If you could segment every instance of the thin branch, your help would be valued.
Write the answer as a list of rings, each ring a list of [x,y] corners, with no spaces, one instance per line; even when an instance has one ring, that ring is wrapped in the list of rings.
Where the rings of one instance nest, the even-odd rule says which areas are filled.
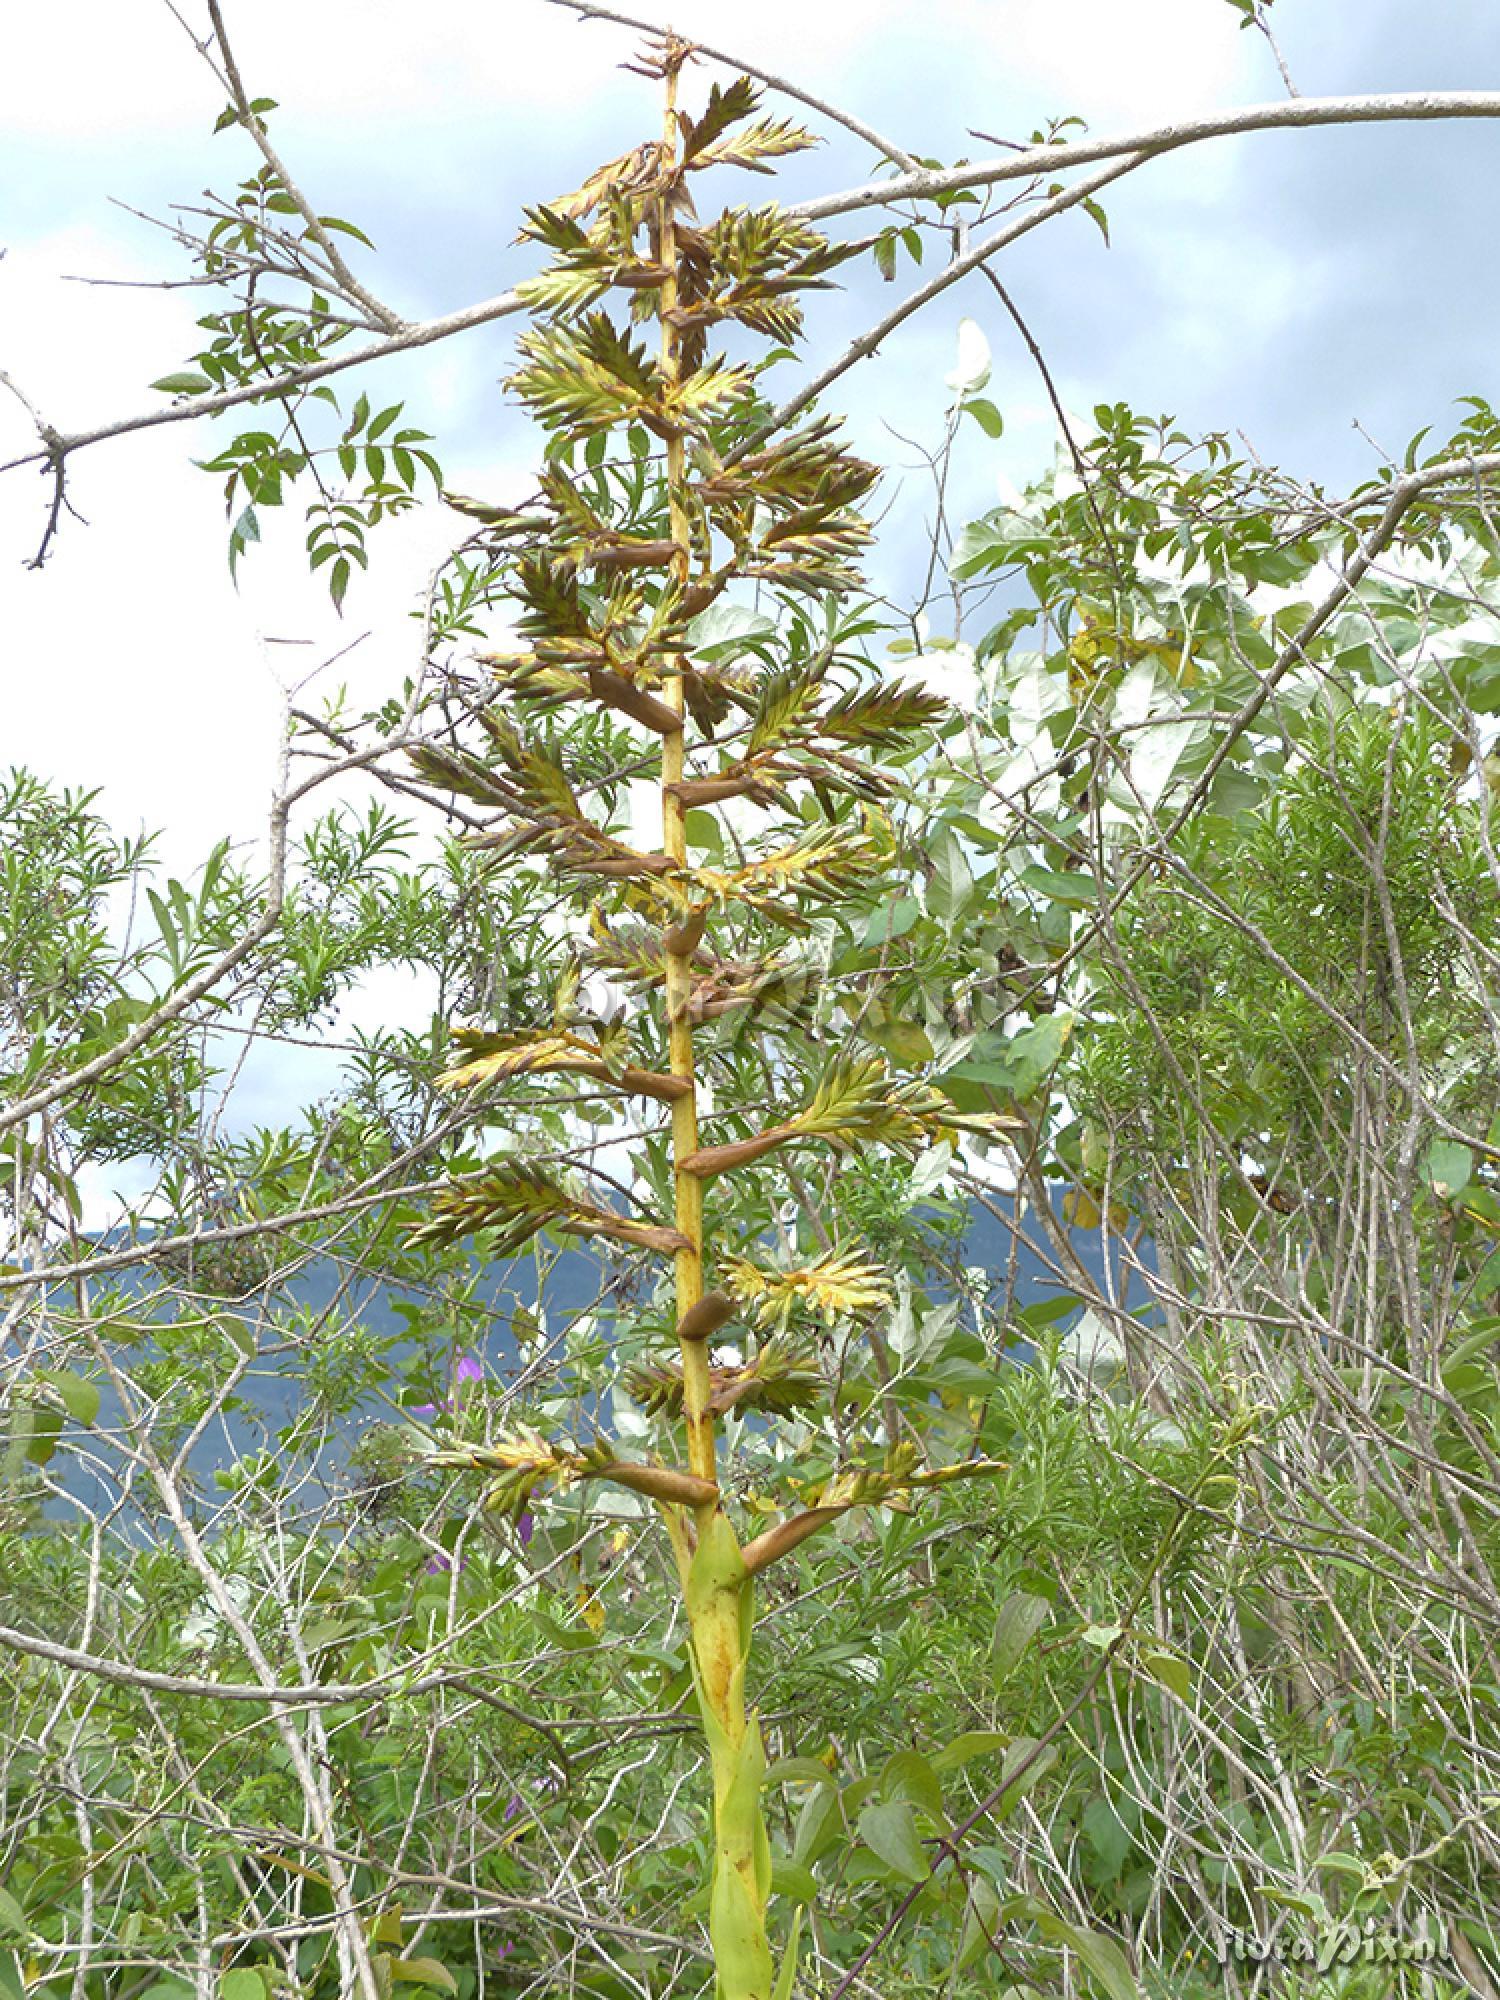
[[[741,58],[695,39],[691,43],[692,51],[748,75],[771,89],[798,102],[844,128],[911,173],[921,173],[920,162],[857,118],[818,98],[782,76],[755,67]],[[549,4],[564,6],[583,18],[602,20],[647,33],[659,33],[659,25],[594,4],[592,0],[549,0]]]
[[[350,353],[330,356],[238,388],[188,398],[87,431],[69,434],[53,431],[41,447],[0,465],[0,473],[43,461],[54,462],[86,447],[124,435],[214,415],[243,404],[267,400],[357,366],[426,345],[523,310],[526,303],[516,292],[503,293],[451,314],[405,327],[402,331],[371,342]]]
[[[436,1691],[455,1687],[499,1707],[526,1725],[551,1736],[554,1727],[480,1689],[466,1676],[440,1671],[404,1681],[400,1668],[366,1682],[279,1685],[221,1681],[169,1674],[81,1650],[6,1626],[0,1626],[0,1645],[60,1667],[122,1686],[150,1689],[154,1692],[237,1703],[267,1702],[290,1708],[375,1700],[412,1699]]]
[[[217,43],[223,58],[227,80],[240,125],[249,133],[277,180],[303,216],[309,234],[323,252],[342,290],[364,307],[373,319],[392,334],[405,330],[407,322],[366,289],[353,274],[327,228],[286,167],[260,118],[253,110],[227,36],[218,0],[208,0],[208,9]]]
[[[0,1133],[65,1097],[97,1081],[143,1047],[162,1027],[171,1023],[236,969],[274,929],[280,917],[285,891],[287,832],[292,805],[329,778],[365,766],[405,739],[405,722],[393,737],[322,768],[294,789],[287,785],[290,744],[283,746],[277,790],[270,812],[268,882],[263,913],[232,947],[166,999],[121,1040],[91,1060],[0,1111]],[[340,658],[351,648],[345,647],[332,657]]]
[[[1500,117],[1500,92],[1439,92],[1433,91],[1313,98],[1251,106],[1174,122],[1129,135],[1031,147],[997,159],[877,181],[792,206],[787,212],[805,220],[818,220],[910,199],[926,199],[947,192],[1045,175],[1134,153],[1151,157],[1209,139],[1262,131],[1338,125]]]
[[[1402,518],[1429,488],[1459,479],[1476,479],[1487,473],[1500,474],[1500,452],[1446,461],[1406,474],[1396,482],[1378,522],[1356,549],[1325,596],[1281,650],[1252,695],[1233,718],[1207,764],[1152,850],[1136,862],[1107,902],[1064,953],[1049,963],[1045,983],[1050,984],[1089,944],[1146,875],[1157,865],[1157,849],[1166,849],[1205,799],[1240,738],[1264,709],[1275,690],[1294,666],[1306,660],[1306,649],[1351,595],[1394,539]],[[1466,1136],[1455,1128],[1450,1128],[1435,1107],[1428,1107],[1442,1129],[1458,1139]],[[1039,987],[1018,996],[1022,1006]],[[1477,1140],[1471,1141],[1491,1156],[1499,1157]]]
[[[1267,16],[1264,5],[1257,4],[1255,12],[1255,25],[1267,43],[1289,96],[1295,100],[1301,95],[1291,75],[1288,64]]]
[[[1427,92],[1339,98],[1302,99],[1181,122],[1134,136],[1028,149],[999,160],[868,184],[788,207],[786,214],[811,221],[966,187],[980,187],[1130,154],[1123,173],[1164,151],[1212,138],[1254,131],[1346,124],[1500,117],[1500,92]],[[43,447],[1,464],[0,473],[43,461],[54,463],[77,450],[146,429],[192,420],[283,393],[392,354],[429,344],[523,310],[525,301],[509,291],[456,312],[413,325],[345,355],[327,357],[264,382],[189,399],[87,431],[44,438]]]
[[[937,273],[846,348],[839,357],[767,418],[765,425],[726,458],[731,465],[787,425],[851,367],[875,352],[886,336],[943,291],[983,265],[986,260],[1043,223],[1091,198],[1108,184],[1134,170],[1148,156],[1132,154],[1004,224]]]

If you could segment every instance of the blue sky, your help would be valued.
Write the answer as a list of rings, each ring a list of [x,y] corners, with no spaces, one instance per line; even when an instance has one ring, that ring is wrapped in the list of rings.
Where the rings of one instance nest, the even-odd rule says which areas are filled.
[[[1354,423],[1396,449],[1421,425],[1449,426],[1456,395],[1494,391],[1498,126],[1475,124],[1261,135],[1197,148],[1151,166],[1108,196],[1113,248],[1079,215],[1025,240],[1000,266],[1075,410],[1120,397],[1198,428],[1241,430],[1262,455],[1337,488],[1358,482],[1376,463]],[[371,697],[388,692],[414,664],[413,594],[456,533],[455,516],[431,506],[374,542],[376,576],[338,622],[304,572],[299,521],[291,511],[231,588],[216,483],[192,466],[215,433],[185,426],[101,446],[77,460],[73,496],[89,525],[71,522],[45,572],[20,567],[40,531],[44,492],[29,473],[0,479],[0,602],[10,663],[0,755],[72,783],[99,785],[118,824],[164,827],[167,860],[186,869],[223,833],[258,840],[272,777],[279,679],[368,632],[338,675]],[[357,220],[380,246],[362,272],[407,317],[425,317],[495,293],[532,265],[513,241],[521,204],[561,191],[655,126],[653,87],[619,70],[635,38],[536,0],[226,0],[228,24],[250,89],[277,98],[276,141],[320,209]],[[209,186],[225,190],[257,164],[243,134],[210,135],[223,96],[163,0],[72,0],[66,8],[14,10],[0,93],[0,367],[64,430],[153,405],[149,383],[191,353],[200,293],[70,284],[67,274],[155,281],[185,270],[169,238],[115,203],[160,217]],[[756,0],[636,0],[635,12],[728,48],[854,110],[914,152],[946,158],[989,151],[967,128],[1023,139],[1050,115],[1077,112],[1100,134],[1284,94],[1268,48],[1219,0]],[[891,468],[883,577],[895,586],[912,576],[928,496],[905,439],[940,435],[959,319],[972,314],[989,336],[1006,436],[996,445],[972,429],[955,475],[955,513],[975,514],[1048,462],[1055,431],[1031,363],[980,280],[970,279],[897,334],[835,392],[863,448]],[[1500,20],[1483,4],[1419,8],[1389,0],[1277,0],[1274,18],[1296,82],[1305,94],[1500,83]],[[499,496],[525,478],[533,441],[499,390],[518,322],[511,319],[385,366],[369,383],[438,435],[451,486]],[[865,263],[812,314],[813,353],[833,353],[895,296]],[[854,184],[870,174],[869,149],[838,133],[785,175],[787,197]],[[0,394],[0,458],[28,442],[23,412]],[[722,199],[764,199],[767,183],[721,174]]]

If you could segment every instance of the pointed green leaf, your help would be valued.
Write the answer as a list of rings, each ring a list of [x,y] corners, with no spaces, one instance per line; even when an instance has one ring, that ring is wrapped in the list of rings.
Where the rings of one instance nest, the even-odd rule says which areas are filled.
[[[773,1994],[772,2000],[791,2000],[795,1980],[802,1915],[801,1905],[794,1912],[791,1932]]]
[[[38,1371],[40,1377],[56,1390],[69,1414],[74,1420],[86,1426],[92,1425],[96,1420],[101,1402],[101,1392],[96,1384],[70,1371],[47,1371]]]
[[[858,1830],[865,1844],[896,1873],[913,1882],[925,1881],[930,1873],[930,1865],[917,1831],[911,1807],[902,1800],[879,1802],[866,1807],[859,1817]]]
[[[925,1812],[939,1825],[946,1825],[946,1812],[941,1781],[932,1764],[914,1749],[902,1749],[888,1759],[881,1777],[881,1789],[887,1797],[905,1798]]]
[[[1035,1921],[1039,1931],[1072,1950],[1110,2000],[1142,2000],[1141,1991],[1120,1946],[1100,1933],[1072,1923],[1051,1911],[1037,1913]]]
[[[428,1957],[410,1959],[391,1959],[391,1976],[396,1980],[438,1987],[452,1993],[458,1992],[457,1983],[451,1972],[437,1959]]]
[[[1188,1701],[1191,1688],[1191,1670],[1188,1662],[1177,1655],[1166,1651],[1153,1649],[1141,1652],[1140,1664],[1148,1674],[1184,1702]]]
[[[1051,1607],[1045,1599],[1024,1591],[1010,1593],[1002,1604],[997,1617],[991,1648],[992,1673],[997,1686],[1007,1678],[1049,1616]]]
[[[1012,1740],[1008,1733],[989,1731],[965,1731],[933,1755],[929,1760],[933,1771],[940,1773],[959,1768],[971,1761],[1002,1752],[1008,1748]]]

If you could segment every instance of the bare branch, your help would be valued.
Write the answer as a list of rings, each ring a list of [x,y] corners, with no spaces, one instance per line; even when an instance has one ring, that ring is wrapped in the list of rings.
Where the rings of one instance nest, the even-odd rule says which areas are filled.
[[[923,200],[943,193],[1050,174],[1126,155],[1151,157],[1206,140],[1262,131],[1373,123],[1421,122],[1451,119],[1492,119],[1500,116],[1500,91],[1475,92],[1413,92],[1315,98],[1250,106],[1198,118],[1180,120],[1133,134],[1027,148],[1002,158],[873,182],[789,207],[788,212],[807,220],[818,220],[905,200]]]
[[[856,340],[831,364],[770,415],[762,429],[727,458],[730,464],[782,429],[855,364],[874,353],[886,336],[943,291],[982,266],[986,260],[1045,222],[1093,197],[1100,189],[1143,164],[1145,155],[1130,155],[1004,224],[933,276]]]
[[[55,462],[78,450],[116,437],[214,415],[247,403],[269,400],[346,370],[439,341],[451,335],[524,310],[524,302],[516,292],[505,292],[449,315],[414,324],[348,353],[332,356],[235,389],[192,397],[84,432],[55,433],[39,448],[0,465],[0,473],[38,462]]]
[[[922,172],[917,160],[856,117],[815,96],[783,77],[756,67],[740,57],[694,39],[691,50],[749,76],[845,128],[912,174]],[[596,4],[591,0],[549,0],[549,4],[564,6],[583,18],[601,20],[648,33],[658,32],[658,25]]]

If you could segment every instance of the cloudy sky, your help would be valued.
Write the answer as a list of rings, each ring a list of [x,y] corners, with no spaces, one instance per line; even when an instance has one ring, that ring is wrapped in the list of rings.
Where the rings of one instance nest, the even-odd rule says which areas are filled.
[[[1076,214],[1018,246],[1003,270],[1074,407],[1121,397],[1195,427],[1241,429],[1264,455],[1341,485],[1370,467],[1355,421],[1384,442],[1448,420],[1454,395],[1493,387],[1495,188],[1500,128],[1472,125],[1249,136],[1156,164],[1111,195],[1112,249]],[[369,628],[341,674],[374,693],[411,662],[411,594],[454,530],[442,509],[385,532],[375,583],[353,597],[341,627],[304,576],[297,520],[290,510],[231,588],[214,482],[193,467],[215,433],[203,424],[103,445],[75,463],[74,498],[88,525],[71,522],[45,572],[22,569],[42,524],[42,483],[30,472],[0,479],[0,590],[10,662],[0,754],[71,782],[101,784],[121,823],[162,825],[182,863],[220,832],[249,833],[268,785],[279,680]],[[227,16],[250,88],[278,98],[277,143],[321,208],[356,218],[379,245],[371,282],[409,318],[450,310],[503,288],[528,267],[512,240],[521,203],[561,190],[635,138],[656,115],[649,85],[619,71],[633,38],[539,1],[228,0]],[[151,406],[148,384],[191,353],[200,293],[81,286],[72,277],[151,280],[183,275],[171,241],[117,203],[156,217],[253,169],[243,135],[210,136],[221,94],[164,0],[75,0],[66,8],[17,11],[0,88],[0,364],[63,429]],[[914,152],[946,159],[985,150],[969,128],[1022,138],[1049,115],[1076,111],[1100,134],[1282,92],[1268,48],[1219,0],[825,0],[637,1],[641,14],[723,46],[852,108]],[[972,313],[990,335],[1007,437],[994,446],[974,432],[959,470],[959,509],[988,505],[999,476],[1023,481],[1050,453],[1053,429],[1030,363],[981,282],[972,278],[899,333],[842,388],[863,445],[893,468],[893,575],[921,525],[924,490],[903,437],[931,441],[940,429],[959,316]],[[1484,5],[1418,9],[1389,0],[1281,0],[1274,13],[1294,79],[1304,94],[1493,83],[1500,68],[1500,25]],[[439,439],[452,485],[490,492],[523,475],[532,442],[498,392],[517,322],[505,321],[383,368],[380,378]],[[884,310],[892,295],[863,265],[845,292],[817,308],[815,341],[830,350]],[[868,150],[837,135],[787,177],[800,192],[850,185],[869,173]],[[25,444],[24,413],[0,396],[0,457]]]
[[[1108,196],[1113,248],[1078,214],[1020,244],[1001,267],[1074,409],[1120,398],[1198,428],[1240,429],[1263,455],[1339,487],[1361,479],[1374,462],[1355,425],[1395,448],[1422,425],[1450,426],[1456,395],[1493,392],[1500,127],[1473,123],[1255,136],[1195,149],[1149,167]],[[374,577],[337,621],[304,571],[299,520],[289,509],[231,587],[216,482],[193,467],[232,420],[111,442],[78,458],[71,493],[79,510],[42,573],[23,568],[43,525],[44,486],[31,471],[0,478],[0,607],[7,660],[0,759],[93,787],[121,827],[163,827],[167,860],[185,869],[221,834],[255,837],[271,779],[280,680],[367,632],[337,677],[384,695],[414,663],[413,594],[455,534],[455,517],[437,506],[378,534]],[[320,209],[357,219],[380,250],[359,268],[410,319],[446,312],[505,288],[532,263],[512,242],[522,204],[564,190],[654,126],[654,87],[619,70],[635,38],[538,0],[226,0],[227,21],[250,89],[279,99],[275,139]],[[190,356],[202,293],[77,283],[182,277],[181,253],[147,221],[255,170],[244,135],[210,133],[223,96],[165,0],[69,0],[67,7],[12,9],[0,97],[0,365],[63,430],[152,406],[149,383]],[[1099,134],[1284,95],[1269,49],[1219,0],[756,0],[635,0],[634,12],[713,42],[854,110],[914,153],[948,159],[990,151],[970,130],[1023,139],[1050,116],[1076,112]],[[997,445],[972,432],[956,475],[957,512],[977,512],[1049,459],[1054,430],[1031,363],[979,279],[968,279],[839,385],[860,445],[892,468],[887,576],[899,582],[920,539],[925,494],[909,443],[940,435],[959,318],[972,314],[989,336],[1006,435]],[[1490,5],[1379,0],[1277,0],[1275,25],[1303,94],[1500,84],[1500,26]],[[451,486],[497,495],[524,477],[533,442],[498,390],[518,322],[510,319],[389,364],[371,382],[437,435]],[[814,348],[830,353],[887,308],[894,294],[862,263],[847,288],[814,308]],[[811,194],[868,178],[870,151],[838,132],[785,176],[784,189]],[[25,414],[0,390],[0,460],[28,443]],[[764,199],[765,184],[722,174],[724,199]],[[206,32],[200,0],[179,0],[188,26]]]

